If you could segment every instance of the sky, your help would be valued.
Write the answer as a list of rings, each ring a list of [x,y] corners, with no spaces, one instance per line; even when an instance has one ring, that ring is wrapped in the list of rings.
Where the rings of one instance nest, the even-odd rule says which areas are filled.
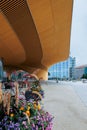
[[[72,22],[71,37],[70,50],[71,56],[76,57],[76,66],[87,64],[87,0],[74,0],[73,13]]]

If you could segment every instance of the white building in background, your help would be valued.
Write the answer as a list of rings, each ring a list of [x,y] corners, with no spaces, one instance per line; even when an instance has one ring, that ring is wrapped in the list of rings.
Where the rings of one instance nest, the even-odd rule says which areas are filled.
[[[49,68],[48,73],[49,74],[48,77],[50,79],[56,78],[63,79],[73,79],[74,77],[74,71],[76,63],[76,59],[77,58],[73,57],[70,56],[67,60],[59,63],[54,64],[54,65]]]
[[[75,68],[74,75],[75,79],[80,79],[84,76],[82,75],[87,75],[87,65],[81,65],[83,66],[79,66]]]

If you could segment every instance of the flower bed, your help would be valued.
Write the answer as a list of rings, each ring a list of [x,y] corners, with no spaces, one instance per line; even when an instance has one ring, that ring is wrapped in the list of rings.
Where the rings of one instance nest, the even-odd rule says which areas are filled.
[[[27,129],[30,130],[51,130],[52,128],[52,121],[53,117],[47,112],[46,112],[41,108],[40,104],[37,104],[34,102],[35,103],[29,102],[28,101],[24,107],[22,106],[18,106],[18,108],[13,105],[10,109],[10,111],[9,115],[5,112],[3,112],[3,109],[0,114],[1,115],[0,118],[1,116],[0,123],[0,130],[23,130],[21,129],[25,130]]]
[[[22,86],[20,89],[20,83],[16,82],[13,83],[9,82],[10,86],[9,89],[7,88],[6,87],[3,91],[3,87],[1,83],[0,86],[0,130],[52,130],[52,122],[53,118],[48,112],[44,111],[42,104],[41,106],[41,101],[44,96],[44,92],[41,87],[39,81],[40,80],[34,80],[36,81],[32,82],[31,87],[28,81],[27,82],[27,87],[24,88],[24,90]]]

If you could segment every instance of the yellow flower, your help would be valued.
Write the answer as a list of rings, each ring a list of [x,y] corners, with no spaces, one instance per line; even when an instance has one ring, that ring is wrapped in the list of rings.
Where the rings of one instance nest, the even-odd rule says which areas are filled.
[[[34,108],[37,109],[37,106],[35,102],[34,104]]]
[[[10,117],[14,117],[14,116],[13,112],[11,115],[10,113]]]
[[[30,116],[30,111],[27,110],[25,113],[29,116]]]
[[[27,110],[30,110],[30,106],[28,106]]]
[[[34,104],[34,108],[40,110],[41,108],[40,103],[36,104],[35,102]]]
[[[24,107],[22,107],[18,110],[24,110]]]
[[[38,104],[38,110],[42,109],[41,108],[40,104]]]

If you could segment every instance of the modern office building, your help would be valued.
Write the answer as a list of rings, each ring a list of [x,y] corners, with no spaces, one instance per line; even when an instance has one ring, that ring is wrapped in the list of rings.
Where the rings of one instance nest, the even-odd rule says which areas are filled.
[[[48,71],[49,79],[55,78],[62,79],[73,79],[74,77],[74,70],[76,62],[76,61],[75,57],[71,57],[71,55],[67,60],[59,63],[57,63],[50,67]]]
[[[74,57],[69,57],[69,67],[68,65],[69,73],[69,77],[70,79],[74,79],[74,74],[76,63],[76,58]]]
[[[74,75],[75,79],[81,79],[83,75],[87,74],[87,65],[81,65],[83,66],[79,66],[75,68]]]

